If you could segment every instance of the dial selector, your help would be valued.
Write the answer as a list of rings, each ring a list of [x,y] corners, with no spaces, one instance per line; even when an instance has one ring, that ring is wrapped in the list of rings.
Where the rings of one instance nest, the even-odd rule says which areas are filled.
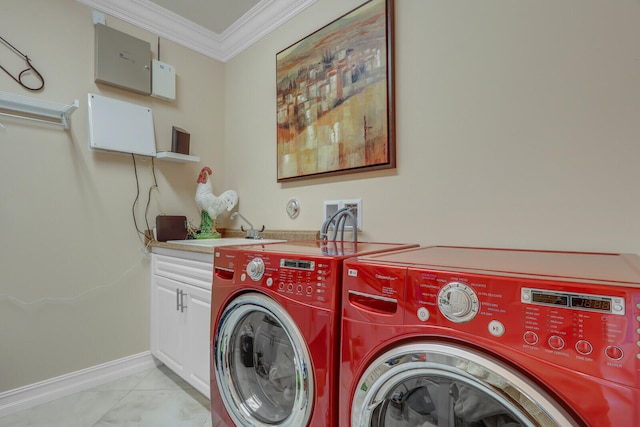
[[[263,277],[265,268],[264,265],[264,261],[260,258],[255,258],[247,264],[246,271],[250,278],[254,281],[259,281]]]
[[[473,319],[479,311],[479,304],[477,296],[472,288],[462,283],[456,282],[451,282],[441,289],[438,295],[438,306],[443,315],[448,319],[456,323],[464,323]]]

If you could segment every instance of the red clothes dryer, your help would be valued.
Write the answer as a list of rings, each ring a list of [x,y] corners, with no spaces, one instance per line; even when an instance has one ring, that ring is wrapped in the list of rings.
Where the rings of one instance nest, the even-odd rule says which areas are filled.
[[[640,426],[640,258],[636,255],[558,252],[448,247],[427,247],[347,260],[344,265],[340,401],[340,426],[430,426],[481,427],[552,426],[557,427],[580,426],[601,427]]]
[[[292,241],[292,242],[219,247],[214,252],[215,265],[212,292],[211,330],[211,410],[213,426],[305,426],[324,427],[337,425],[338,368],[342,266],[345,259],[356,255],[403,249],[418,245],[331,241]]]

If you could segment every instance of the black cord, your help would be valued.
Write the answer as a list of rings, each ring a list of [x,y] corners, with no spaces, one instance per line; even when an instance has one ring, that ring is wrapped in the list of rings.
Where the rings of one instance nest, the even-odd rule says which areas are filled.
[[[0,64],[0,69],[1,69],[22,87],[31,91],[36,91],[40,90],[44,88],[45,82],[43,77],[31,63],[31,59],[20,51],[5,39],[0,36],[0,40],[3,42],[21,56],[22,56],[26,63],[27,68],[23,70],[19,73],[17,78],[13,75],[5,68]],[[41,82],[41,85],[38,87],[30,87],[22,82],[23,75],[29,71],[33,71]]]
[[[145,233],[142,232],[139,228],[137,224],[137,222],[135,214],[135,209],[137,202],[139,198],[140,190],[138,177],[137,172],[137,168],[136,163],[135,156],[132,152],[132,155],[134,169],[134,173],[136,180],[136,196],[132,206],[132,213],[134,225],[137,232],[141,235],[146,237]]]
[[[151,158],[152,164],[152,173],[154,181],[154,185],[157,189],[158,187],[155,171],[155,166],[154,157]]]
[[[153,185],[149,187],[148,195],[148,199],[145,210],[145,220],[147,228],[147,230],[151,230],[148,220],[148,212],[150,204],[151,194],[154,188],[158,189],[157,181],[155,173],[155,164],[153,156],[151,159],[152,165],[152,173],[154,181]]]

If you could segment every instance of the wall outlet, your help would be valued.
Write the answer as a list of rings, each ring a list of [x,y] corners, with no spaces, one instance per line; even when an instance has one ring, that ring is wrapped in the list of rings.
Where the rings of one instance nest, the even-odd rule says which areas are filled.
[[[105,17],[104,13],[94,10],[92,12],[92,19],[94,24],[99,24],[106,25]]]
[[[348,200],[336,200],[324,201],[324,220],[328,219],[337,212],[342,209],[347,207],[354,208],[356,210],[355,214],[357,222],[357,230],[362,232],[362,199],[350,199]],[[349,218],[345,224],[345,231],[353,231],[353,225]]]

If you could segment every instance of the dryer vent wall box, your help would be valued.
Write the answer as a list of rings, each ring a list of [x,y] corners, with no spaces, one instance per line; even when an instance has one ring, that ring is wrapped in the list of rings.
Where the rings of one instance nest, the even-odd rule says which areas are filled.
[[[147,95],[151,94],[151,71],[150,67],[151,57],[150,43],[144,41],[101,24],[95,24],[95,82],[109,85],[141,94]]]
[[[150,108],[94,94],[89,93],[88,98],[89,128],[89,144],[91,148],[126,153],[138,154],[152,157],[156,155],[155,139],[152,112]]]
[[[151,96],[162,99],[169,100],[175,100],[176,94],[176,79],[175,68],[171,65],[156,60],[152,60],[152,89]]]

